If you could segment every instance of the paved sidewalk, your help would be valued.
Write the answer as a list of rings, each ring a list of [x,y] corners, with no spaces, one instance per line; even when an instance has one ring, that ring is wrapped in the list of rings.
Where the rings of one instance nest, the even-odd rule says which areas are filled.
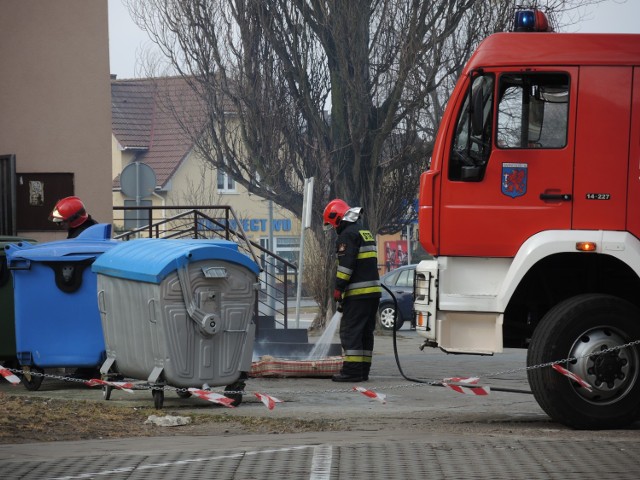
[[[5,480],[38,479],[63,480],[97,478],[137,480],[147,479],[204,478],[251,480],[287,479],[296,480],[364,479],[368,480],[411,479],[453,479],[457,478],[542,480],[551,479],[601,480],[610,478],[635,480],[637,476],[637,455],[640,451],[640,440],[606,440],[600,441],[533,438],[508,438],[496,436],[436,435],[426,432],[390,435],[380,432],[369,434],[361,432],[325,433],[314,434],[260,435],[233,437],[194,437],[146,438],[80,442],[65,442],[11,447],[0,445],[0,466]]]
[[[261,417],[350,420],[350,430],[342,431],[260,435],[182,436],[0,445],[0,471],[3,479],[75,479],[98,478],[121,479],[207,478],[248,480],[255,479],[309,479],[313,480],[422,478],[439,479],[464,478],[527,479],[637,479],[637,459],[640,452],[640,424],[622,431],[580,432],[552,423],[529,394],[500,392],[495,389],[527,390],[524,350],[509,350],[493,357],[452,356],[435,349],[418,350],[421,342],[415,332],[401,330],[397,342],[401,367],[407,377],[434,380],[455,376],[479,376],[481,384],[494,388],[488,396],[462,395],[445,388],[413,382],[402,377],[396,363],[391,336],[377,336],[371,380],[360,385],[386,395],[386,405],[352,390],[353,385],[337,384],[327,379],[297,378],[275,379],[257,378],[248,380],[246,391],[267,393],[286,401],[271,411],[250,394],[237,409],[222,409],[195,398],[183,399],[167,391],[164,408],[177,411]],[[103,403],[101,390],[47,379],[36,393],[0,382],[0,390],[33,397],[80,398]],[[152,406],[153,402],[149,390],[137,390],[132,394],[114,391],[110,403],[125,406]]]
[[[395,359],[392,335],[377,335],[370,380],[357,385],[385,394],[387,403],[384,405],[352,390],[354,385],[333,382],[328,378],[249,378],[242,404],[227,414],[240,416],[301,417],[321,414],[323,418],[343,418],[350,415],[413,415],[419,412],[439,410],[444,400],[448,409],[463,408],[467,411],[483,411],[497,403],[505,403],[500,411],[518,414],[543,415],[532,396],[524,394],[496,393],[483,398],[457,394],[445,388],[409,381],[401,375]],[[482,376],[480,383],[495,387],[529,391],[524,370],[525,352],[515,349],[494,357],[452,356],[435,349],[418,350],[422,340],[416,333],[408,330],[401,330],[397,335],[397,348],[401,369],[407,377],[434,383],[448,377]],[[0,390],[22,395],[51,398],[69,398],[87,400],[104,401],[100,387],[89,388],[81,383],[46,378],[39,390],[31,392],[21,386],[13,387],[5,382],[0,382]],[[143,382],[132,394],[113,389],[109,402],[114,405],[133,406],[154,406],[151,392]],[[170,387],[165,391],[164,409],[178,408],[187,413],[191,404],[200,413],[207,412],[201,407],[209,402],[195,398],[180,398]],[[253,391],[276,397],[284,401],[273,410],[266,409],[260,400],[253,396]],[[520,372],[494,376],[490,374],[519,368],[524,369]],[[214,391],[222,392],[225,387],[213,387]],[[220,409],[212,408],[212,414],[218,414]],[[310,342],[315,342],[318,337],[310,337]]]

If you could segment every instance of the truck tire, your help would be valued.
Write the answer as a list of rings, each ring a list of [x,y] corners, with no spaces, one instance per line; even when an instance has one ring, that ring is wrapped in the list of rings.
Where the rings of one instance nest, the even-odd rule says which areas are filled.
[[[640,347],[636,344],[618,349],[614,348],[640,340],[640,311],[633,304],[614,296],[598,294],[585,294],[568,299],[552,308],[544,317],[534,332],[527,356],[528,378],[531,389],[541,408],[555,421],[577,429],[606,429],[623,427],[634,421],[640,414]],[[589,383],[594,388],[592,392],[548,366],[541,367],[537,366],[569,358],[574,359],[560,365]]]

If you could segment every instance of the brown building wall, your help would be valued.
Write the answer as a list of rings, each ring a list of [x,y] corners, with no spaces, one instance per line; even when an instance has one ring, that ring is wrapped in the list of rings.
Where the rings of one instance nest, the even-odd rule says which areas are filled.
[[[15,154],[17,174],[32,174],[73,173],[73,194],[81,197],[92,216],[101,222],[112,223],[111,195],[111,113],[107,0],[0,0],[0,155]],[[60,188],[48,187],[45,175],[44,204],[32,209],[19,204],[20,215],[41,215],[56,203]],[[44,229],[52,227],[46,222],[39,230],[19,230],[18,234],[44,241],[66,237],[62,231]],[[33,218],[26,219],[18,217],[18,225],[33,225],[39,223]]]

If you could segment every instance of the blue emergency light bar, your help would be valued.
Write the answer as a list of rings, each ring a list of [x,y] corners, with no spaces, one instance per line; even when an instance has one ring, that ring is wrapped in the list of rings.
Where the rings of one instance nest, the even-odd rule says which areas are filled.
[[[538,32],[549,31],[549,23],[544,13],[536,9],[524,9],[515,11],[514,24],[514,32]]]

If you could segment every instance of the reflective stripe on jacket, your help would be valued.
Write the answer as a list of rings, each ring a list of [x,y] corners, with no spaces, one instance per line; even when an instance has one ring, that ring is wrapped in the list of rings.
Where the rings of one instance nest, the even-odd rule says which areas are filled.
[[[357,223],[348,223],[338,230],[338,238],[336,242],[336,251],[338,264],[336,277],[335,288],[343,292],[345,298],[379,298],[381,294],[381,289],[378,270],[376,245],[374,236],[367,230]]]

